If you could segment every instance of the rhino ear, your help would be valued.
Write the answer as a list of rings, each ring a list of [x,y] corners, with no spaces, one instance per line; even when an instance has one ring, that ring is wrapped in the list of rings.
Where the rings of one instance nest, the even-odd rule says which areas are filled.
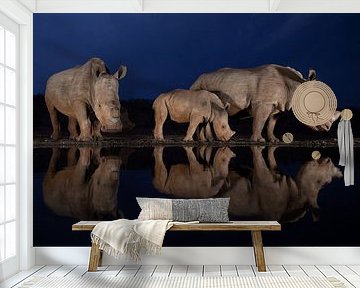
[[[97,78],[102,74],[106,73],[106,68],[102,66],[96,64],[92,66],[92,74]]]
[[[118,70],[114,75],[118,80],[120,80],[124,78],[126,76],[127,72],[127,67],[125,66],[121,65]]]
[[[309,69],[309,73],[308,78],[309,81],[316,80],[317,75],[315,70],[313,69]]]

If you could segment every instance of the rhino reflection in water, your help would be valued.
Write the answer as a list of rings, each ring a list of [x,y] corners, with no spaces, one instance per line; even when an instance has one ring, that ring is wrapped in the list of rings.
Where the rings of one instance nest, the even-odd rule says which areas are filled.
[[[77,148],[69,148],[68,153],[67,166],[61,170],[57,171],[56,167],[60,157],[60,148],[54,148],[47,172],[44,179],[43,186],[44,200],[47,206],[57,215],[71,217],[81,220],[90,220],[115,219],[120,217],[118,208],[117,197],[118,192],[121,161],[120,156],[100,156],[100,148],[94,148],[84,147],[77,150],[81,153],[77,161],[76,156]]]
[[[248,217],[265,220],[277,220],[283,222],[288,222],[295,221],[301,218],[305,215],[308,209],[315,213],[318,209],[317,199],[319,192],[325,185],[331,183],[334,178],[343,176],[338,168],[334,166],[330,158],[322,158],[318,160],[311,160],[302,165],[294,179],[290,176],[282,174],[277,171],[277,164],[274,155],[275,147],[268,148],[268,157],[269,167],[266,163],[262,154],[262,147],[252,147],[253,159],[253,169],[250,177],[241,175],[235,171],[231,171],[228,178],[229,182],[229,187],[224,189],[221,195],[223,197],[227,196],[231,198],[230,202],[229,211],[230,215],[237,217]]]
[[[204,198],[213,197],[218,194],[221,188],[225,185],[229,170],[228,170],[230,159],[236,156],[229,148],[217,148],[213,160],[207,167],[199,163],[191,147],[184,147],[187,156],[188,162],[187,164],[180,164],[172,165],[168,171],[163,161],[163,147],[154,147],[154,154],[155,162],[153,186],[161,192],[172,195],[177,198]],[[210,160],[213,148],[209,147],[202,147],[199,151],[203,160],[210,162]]]

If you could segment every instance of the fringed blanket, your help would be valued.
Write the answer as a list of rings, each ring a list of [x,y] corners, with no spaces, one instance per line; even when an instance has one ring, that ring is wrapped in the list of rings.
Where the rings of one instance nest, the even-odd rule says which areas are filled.
[[[141,252],[152,255],[160,253],[166,231],[172,227],[174,223],[169,220],[134,220],[120,219],[120,220],[100,222],[100,223],[96,225],[91,234],[92,243],[99,245],[100,249],[104,251],[108,254],[116,258],[120,258],[122,256],[130,257],[133,261],[139,261]]]
[[[351,126],[351,122],[348,120],[344,120],[342,119],[339,123],[337,132],[338,136],[338,140],[339,152],[340,156],[339,165],[345,166],[344,171],[344,181],[346,186],[354,185],[354,162],[353,139],[353,135]]]

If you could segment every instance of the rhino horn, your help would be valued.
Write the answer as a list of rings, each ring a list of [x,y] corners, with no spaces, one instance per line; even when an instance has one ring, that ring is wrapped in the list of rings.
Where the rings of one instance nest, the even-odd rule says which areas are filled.
[[[122,65],[121,65],[117,71],[116,73],[115,71],[114,77],[115,77],[119,80],[123,79],[126,76],[127,72],[127,67]]]
[[[309,81],[316,80],[317,75],[315,70],[313,69],[309,69],[308,80]]]

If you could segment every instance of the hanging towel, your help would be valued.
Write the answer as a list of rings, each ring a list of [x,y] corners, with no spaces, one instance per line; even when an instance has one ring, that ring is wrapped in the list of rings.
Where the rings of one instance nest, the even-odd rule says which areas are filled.
[[[140,251],[150,255],[159,254],[161,249],[166,231],[172,227],[174,223],[169,220],[134,220],[120,219],[113,221],[106,221],[98,223],[93,230],[91,234],[92,243],[99,245],[100,249],[104,251],[108,254],[116,258],[120,258],[122,256],[127,256],[136,261],[140,261]]]
[[[337,132],[338,136],[338,140],[339,152],[340,156],[339,165],[345,166],[344,171],[344,181],[346,186],[354,185],[354,163],[353,140],[353,135],[351,127],[351,122],[348,120],[341,119],[339,123]]]

